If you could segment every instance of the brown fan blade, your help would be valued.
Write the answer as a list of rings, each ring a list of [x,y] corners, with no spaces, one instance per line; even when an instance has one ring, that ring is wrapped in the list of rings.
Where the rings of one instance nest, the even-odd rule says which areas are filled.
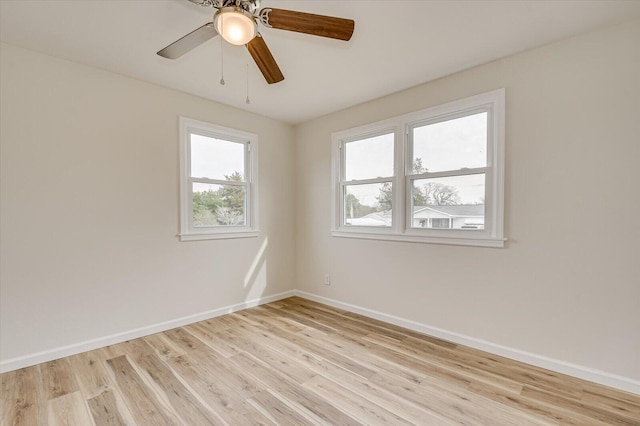
[[[169,59],[176,59],[210,39],[218,35],[213,22],[210,22],[195,30],[179,39],[161,50],[157,52],[158,55]]]
[[[246,44],[246,46],[250,54],[253,58],[268,84],[272,84],[284,80],[284,77],[281,71],[261,35],[259,34],[252,40]]]
[[[271,8],[263,8],[260,12],[260,19],[264,25],[274,28],[325,37],[343,40],[347,41],[351,39],[354,30],[355,24],[353,20],[288,10]]]

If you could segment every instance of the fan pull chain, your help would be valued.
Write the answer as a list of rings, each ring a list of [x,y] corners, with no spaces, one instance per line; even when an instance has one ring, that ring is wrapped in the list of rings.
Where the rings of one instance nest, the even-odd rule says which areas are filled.
[[[249,91],[249,72],[248,70],[249,66],[250,65],[246,64],[246,93],[247,93],[245,102],[246,104],[250,104]]]
[[[220,37],[220,41],[221,47],[220,45],[221,55],[221,76],[220,83],[221,85],[225,85],[224,74],[224,42],[222,37]],[[224,21],[224,19],[221,19],[221,31],[223,31]]]

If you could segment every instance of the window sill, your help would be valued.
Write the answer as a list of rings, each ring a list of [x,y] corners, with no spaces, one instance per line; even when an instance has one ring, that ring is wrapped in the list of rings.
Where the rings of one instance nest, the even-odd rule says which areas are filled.
[[[389,241],[395,241],[415,243],[432,244],[457,245],[482,247],[503,248],[506,239],[502,238],[491,238],[439,237],[390,233],[356,232],[352,231],[332,230],[332,236],[337,237]]]
[[[260,232],[257,230],[252,230],[250,231],[217,232],[213,233],[213,232],[208,233],[204,232],[194,233],[182,233],[178,235],[181,241],[189,241],[208,240],[225,239],[248,238],[258,237]]]

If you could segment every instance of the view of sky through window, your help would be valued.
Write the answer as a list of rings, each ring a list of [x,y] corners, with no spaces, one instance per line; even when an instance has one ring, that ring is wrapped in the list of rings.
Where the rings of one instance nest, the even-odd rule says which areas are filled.
[[[225,176],[230,176],[237,172],[244,177],[244,161],[245,157],[244,144],[214,138],[195,134],[191,134],[191,177],[204,178],[222,180],[226,180]]]
[[[487,112],[476,114],[413,128],[413,162],[420,158],[425,172],[434,172],[456,170],[463,168],[472,168],[485,167],[487,158]]]
[[[345,143],[345,180],[349,181],[351,180],[368,179],[393,176],[394,172],[394,133],[386,134],[351,142]]]

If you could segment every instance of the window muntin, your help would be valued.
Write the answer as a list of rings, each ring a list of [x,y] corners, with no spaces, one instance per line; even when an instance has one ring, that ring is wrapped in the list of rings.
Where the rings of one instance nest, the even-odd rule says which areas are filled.
[[[498,247],[503,247],[504,129],[504,88],[494,91],[365,126],[333,134],[333,155],[334,197],[333,236]],[[384,159],[375,159],[375,164],[394,164],[393,176],[376,176],[381,173],[360,173],[354,181],[345,179],[347,168],[345,155],[350,143],[357,142],[363,146],[362,152],[369,153],[364,143],[383,134],[395,135],[393,156],[387,152]],[[366,209],[360,208],[365,197],[356,195],[354,189],[348,186],[378,184],[377,204],[364,203],[377,211],[366,214]],[[387,197],[381,197],[380,184],[385,185]],[[348,201],[359,201],[353,209]],[[387,199],[385,210],[381,205],[382,199]],[[369,160],[364,155],[360,160],[365,163]]]
[[[256,154],[257,150],[257,136],[247,133],[185,118],[180,118],[181,164],[181,229],[180,236],[182,240],[257,236],[256,188],[257,174]]]

